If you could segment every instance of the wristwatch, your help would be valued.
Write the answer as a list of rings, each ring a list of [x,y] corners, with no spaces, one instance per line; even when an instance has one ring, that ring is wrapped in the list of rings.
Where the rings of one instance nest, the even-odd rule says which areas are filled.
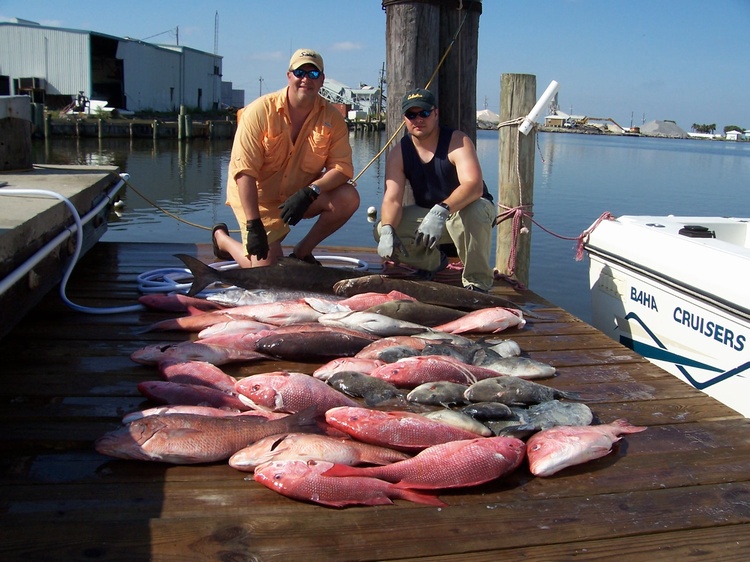
[[[450,209],[448,205],[444,202],[441,202],[437,204],[438,206],[442,207],[448,211],[448,213],[450,213]]]
[[[319,187],[315,184],[314,183],[307,186],[315,193],[316,197],[320,195],[321,191]]]

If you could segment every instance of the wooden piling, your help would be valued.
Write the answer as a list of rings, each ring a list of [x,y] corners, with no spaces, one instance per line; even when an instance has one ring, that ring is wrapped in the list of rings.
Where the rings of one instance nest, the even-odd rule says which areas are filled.
[[[401,101],[404,94],[411,89],[423,87],[428,83],[440,59],[439,36],[435,30],[440,28],[440,5],[436,2],[383,0],[382,4],[386,12],[386,64],[388,76],[388,95],[386,113],[386,126],[387,138],[391,137],[401,125],[402,121]],[[429,86],[435,95],[439,95],[438,85],[437,81]]]
[[[464,0],[460,2],[441,2],[439,46],[441,57],[447,52],[445,59],[439,71],[437,79],[439,86],[440,95],[438,99],[441,124],[465,132],[476,144],[476,94],[479,21],[482,10],[482,0]]]
[[[482,10],[482,0],[381,0],[386,13],[386,64],[388,76],[388,98],[386,114],[386,132],[389,138],[397,131],[402,121],[401,100],[405,92],[415,88],[428,87],[436,96],[440,110],[440,120],[443,125],[462,130],[475,141],[476,135],[476,80],[479,18]],[[435,75],[441,60],[447,53],[440,69]]]
[[[518,125],[502,126],[499,132],[499,180],[498,201],[500,214],[507,209],[523,209],[530,213],[533,209],[534,157],[536,131],[532,129],[528,135],[519,134]],[[518,233],[514,236],[513,217],[500,223],[497,228],[496,269],[501,273],[511,276],[527,286],[529,281],[530,247],[532,221],[524,216],[521,224],[528,231]],[[536,76],[521,74],[503,74],[501,80],[500,119],[501,123],[510,120],[526,116],[532,109],[536,101]],[[515,269],[510,271],[509,258],[515,250]]]

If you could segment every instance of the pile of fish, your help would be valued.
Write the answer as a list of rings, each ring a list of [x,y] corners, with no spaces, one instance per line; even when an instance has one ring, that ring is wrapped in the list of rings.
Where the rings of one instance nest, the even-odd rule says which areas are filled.
[[[527,321],[519,309],[454,288],[459,293],[424,293],[426,283],[393,285],[381,276],[359,276],[335,282],[339,295],[288,295],[282,299],[261,289],[227,289],[204,299],[181,295],[152,295],[141,297],[144,304],[161,310],[186,311],[185,315],[148,326],[148,330],[181,330],[198,335],[189,341],[148,346],[132,353],[132,360],[158,368],[159,380],[141,382],[137,389],[157,407],[127,414],[122,426],[97,439],[96,451],[115,458],[191,464],[225,461],[238,470],[253,473],[254,480],[290,498],[331,506],[390,504],[396,498],[436,506],[446,505],[435,495],[441,490],[479,485],[511,473],[526,461],[533,475],[549,476],[567,467],[605,456],[622,435],[646,430],[621,420],[593,426],[594,416],[579,393],[565,392],[531,380],[556,376],[555,367],[524,357],[514,339],[497,339],[496,332],[522,329]],[[237,379],[219,367],[234,362],[262,362],[269,370]],[[309,372],[292,372],[273,368],[278,360],[310,364]]]

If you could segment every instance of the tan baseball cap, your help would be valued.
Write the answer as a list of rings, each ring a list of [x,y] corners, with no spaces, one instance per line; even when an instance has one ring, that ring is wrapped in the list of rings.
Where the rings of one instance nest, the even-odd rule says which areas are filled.
[[[297,69],[305,64],[313,64],[319,71],[324,72],[324,65],[322,56],[317,51],[310,49],[298,49],[292,56],[290,60],[289,70],[292,71]]]

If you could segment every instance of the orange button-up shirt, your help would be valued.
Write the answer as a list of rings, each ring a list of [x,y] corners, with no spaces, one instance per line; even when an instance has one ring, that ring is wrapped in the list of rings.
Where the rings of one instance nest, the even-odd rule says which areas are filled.
[[[288,114],[287,88],[280,90],[257,99],[243,109],[238,124],[231,153],[227,187],[227,203],[234,207],[239,201],[236,179],[241,173],[256,177],[261,214],[273,210],[296,191],[314,182],[325,170],[336,169],[349,178],[353,177],[352,151],[349,141],[348,127],[342,115],[328,102],[321,97],[316,100],[315,106],[301,128],[295,144],[291,140],[291,122]]]

